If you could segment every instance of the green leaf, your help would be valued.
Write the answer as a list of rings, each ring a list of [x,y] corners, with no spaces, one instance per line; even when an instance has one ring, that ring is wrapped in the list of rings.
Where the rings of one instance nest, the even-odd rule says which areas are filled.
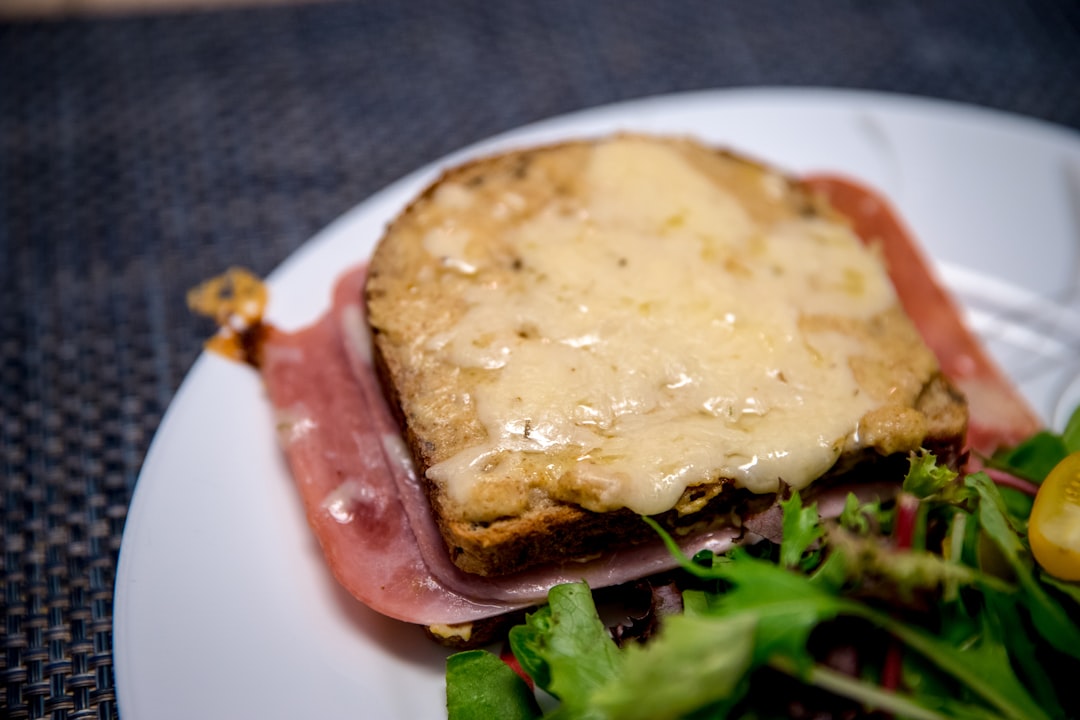
[[[992,466],[1006,471],[1035,483],[1041,483],[1051,469],[1068,454],[1067,446],[1062,437],[1049,431],[1041,431],[1014,447],[996,452],[991,460]],[[1073,431],[1077,436],[1072,442],[1080,442],[1080,422]]]
[[[756,620],[752,614],[740,614],[729,617],[676,616],[668,618],[659,634],[647,645],[633,645],[626,648],[623,672],[618,679],[597,690],[593,697],[593,706],[604,717],[625,720],[673,720],[704,706],[722,701],[735,701],[744,689],[743,679],[749,669],[753,652]]]
[[[1002,498],[995,485],[985,473],[974,473],[965,479],[966,484],[979,494],[978,516],[981,528],[986,532],[1010,561],[1016,559],[1013,564],[1015,569],[1024,569],[1024,564],[1018,559],[1029,554],[1019,535],[1009,521]]]
[[[1067,453],[1071,453],[1080,451],[1080,405],[1074,411],[1066,425],[1062,435],[1062,440]]]
[[[688,616],[696,616],[705,615],[710,612],[712,594],[700,589],[688,589],[683,591],[682,595],[683,603],[683,613]]]
[[[809,577],[812,583],[833,594],[839,594],[851,578],[849,571],[849,560],[842,550],[831,548],[822,561]]]
[[[834,617],[846,606],[846,602],[834,596],[826,586],[812,584],[807,577],[764,560],[757,559],[738,549],[732,552],[733,562],[713,567],[711,571],[714,577],[733,583],[733,588],[717,596],[709,603],[708,611],[718,617],[729,617],[740,614],[750,614],[757,620],[757,642],[754,654],[754,666],[762,664],[773,654],[781,653],[801,663],[809,663],[810,659],[806,652],[806,642],[810,633],[817,624]]]
[[[757,644],[754,655],[756,665],[778,654],[789,658],[801,669],[810,668],[810,659],[805,649],[807,636],[816,624],[839,615],[850,615],[868,620],[900,640],[961,682],[1007,717],[1017,720],[1038,720],[1046,717],[1016,678],[1001,646],[981,646],[974,648],[958,649],[922,629],[900,622],[861,603],[833,596],[821,589],[804,576],[752,558],[737,550],[732,553],[735,561],[712,569],[712,573],[734,584],[734,588],[718,598],[715,612],[723,614],[751,612],[758,616]]]
[[[1041,582],[1054,588],[1072,600],[1077,607],[1072,609],[1074,616],[1080,617],[1080,583],[1074,582],[1062,581],[1040,570],[1038,575]]]
[[[937,495],[948,497],[955,492],[954,482],[957,477],[957,473],[946,466],[937,466],[936,458],[933,454],[924,450],[910,456],[910,467],[903,483],[903,491],[922,499]]]
[[[511,628],[508,635],[512,651],[524,671],[531,677],[538,687],[547,690],[551,685],[551,672],[548,661],[547,647],[550,642],[549,638],[553,629],[552,612],[550,605],[544,605],[535,612],[526,616],[525,623]]]
[[[879,528],[891,527],[895,513],[894,509],[882,509],[880,500],[862,503],[854,493],[849,493],[845,499],[845,505],[838,519],[841,526],[845,529],[858,534],[866,534]]]
[[[642,516],[643,520],[657,532],[666,548],[682,569],[695,576],[702,579],[717,579],[713,570],[716,566],[728,563],[730,559],[726,556],[716,556],[708,551],[703,551],[695,555],[694,559],[689,559],[669,533],[658,523],[652,517]]]
[[[816,665],[800,674],[785,658],[776,657],[769,663],[772,668],[796,677],[807,683],[858,702],[864,707],[912,720],[995,720],[1001,717],[981,706],[960,702],[950,698],[925,694],[906,694],[885,689],[878,684],[862,680],[821,665]]]
[[[1031,630],[1023,620],[1023,614],[1017,606],[1017,600],[1015,596],[988,590],[984,594],[987,616],[993,618],[992,622],[987,623],[989,627],[998,629],[998,636],[991,639],[1004,645],[1025,685],[1032,693],[1043,709],[1053,717],[1064,717],[1065,714],[1058,701],[1055,686],[1036,653],[1036,647],[1031,641]]]
[[[971,516],[967,512],[959,511],[953,514],[948,523],[946,532],[942,547],[943,556],[948,562],[964,566],[965,546],[969,539],[968,532],[969,526],[974,526],[974,522],[969,522]],[[943,591],[943,598],[946,608],[955,603],[959,595],[959,583],[952,581],[947,581]]]
[[[1000,554],[1015,575],[1021,591],[1020,601],[1031,615],[1032,622],[1039,633],[1052,647],[1065,654],[1080,659],[1080,629],[1061,604],[1054,599],[1039,582],[1028,550],[1016,530],[1010,523],[998,489],[985,473],[976,473],[966,477],[966,483],[979,494],[978,516],[981,527],[1000,550]]]
[[[862,504],[854,493],[848,493],[845,499],[845,505],[838,519],[842,527],[853,532],[860,534],[864,534],[869,531],[870,527],[869,520],[862,510]]]
[[[902,664],[901,686],[913,694],[937,697],[953,697],[958,699],[971,700],[978,697],[949,674],[941,672],[932,661],[915,652],[902,652],[901,656]],[[976,645],[981,636],[979,625],[971,615],[967,603],[957,601],[946,603],[940,610],[939,617],[935,621],[933,629],[940,640],[954,647],[968,647]]]
[[[584,582],[559,585],[549,590],[548,605],[527,616],[525,624],[511,628],[509,635],[511,648],[522,667],[539,686],[571,707],[584,706],[594,691],[618,675],[622,659],[618,649],[598,615],[589,587]]]
[[[1034,497],[1026,493],[1011,487],[1000,485],[996,485],[1003,502],[1004,507],[1011,523],[1020,531],[1026,532],[1027,522],[1033,506]]]
[[[996,642],[981,642],[976,645],[959,648],[918,627],[900,622],[863,604],[851,603],[848,609],[854,614],[869,620],[888,632],[938,667],[966,685],[970,690],[992,705],[1002,716],[1016,720],[1049,720],[1049,718],[1031,697],[1015,675],[1003,646]]]
[[[481,649],[453,654],[447,659],[446,676],[447,707],[449,720],[488,720],[495,718],[510,720],[531,720],[542,717],[542,712],[531,689],[519,675],[496,656]]]
[[[803,555],[823,537],[824,533],[816,503],[803,507],[799,492],[795,490],[789,499],[781,503],[783,512],[782,527],[782,541],[780,553],[780,562],[784,567],[791,568],[803,567]]]

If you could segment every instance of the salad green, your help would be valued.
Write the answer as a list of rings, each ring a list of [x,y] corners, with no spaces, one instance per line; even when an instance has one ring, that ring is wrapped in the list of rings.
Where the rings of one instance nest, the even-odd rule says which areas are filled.
[[[1022,720],[1080,717],[1080,682],[1055,682],[1055,678],[1080,678],[1080,585],[1050,577],[1032,559],[1026,535],[1032,500],[1021,485],[998,485],[986,471],[960,476],[924,452],[913,456],[903,488],[894,502],[862,503],[851,495],[837,520],[825,520],[794,491],[783,502],[783,541],[685,557],[661,528],[650,521],[679,561],[683,612],[658,618],[658,630],[646,640],[617,641],[599,615],[592,591],[582,582],[552,588],[546,604],[509,632],[509,646],[529,683],[494,654],[481,650],[453,654],[447,662],[447,695],[450,720],[497,717],[599,720],[610,718],[780,718],[794,715],[849,717],[878,711],[900,718],[1011,718]],[[1067,455],[1080,451],[1080,409],[1061,434],[1042,433],[985,461],[989,473],[1015,475],[1034,486]]]

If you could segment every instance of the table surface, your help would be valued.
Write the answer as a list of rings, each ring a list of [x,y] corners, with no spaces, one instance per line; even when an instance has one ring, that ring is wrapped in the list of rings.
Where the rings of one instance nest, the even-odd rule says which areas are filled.
[[[619,100],[687,90],[753,86],[820,86],[870,89],[942,98],[1005,110],[1080,130],[1080,4],[1047,0],[1012,2],[909,0],[876,2],[646,2],[558,0],[550,3],[431,2],[325,3],[42,20],[8,20],[0,24],[0,499],[0,717],[116,718],[111,645],[113,586],[124,521],[145,452],[171,397],[201,349],[208,325],[185,309],[184,292],[195,283],[237,263],[266,274],[327,223],[392,180],[468,143],[534,120]]]

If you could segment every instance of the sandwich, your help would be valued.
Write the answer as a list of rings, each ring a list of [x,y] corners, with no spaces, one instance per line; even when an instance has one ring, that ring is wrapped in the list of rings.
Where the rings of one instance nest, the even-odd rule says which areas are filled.
[[[655,539],[640,515],[651,516],[678,535],[733,526],[770,505],[783,487],[813,492],[901,474],[909,453],[924,447],[955,461],[961,455],[967,416],[964,400],[940,372],[939,364],[901,307],[880,257],[812,194],[759,164],[682,139],[622,135],[503,155],[466,165],[447,174],[392,224],[371,259],[365,294],[374,343],[374,365],[400,424],[449,555],[460,570],[484,576],[501,576],[536,566],[563,563]]]
[[[459,647],[489,641],[505,619],[543,602],[551,586],[584,579],[594,588],[619,585],[677,566],[646,517],[665,530],[688,556],[703,549],[717,552],[775,534],[775,509],[794,491],[835,515],[851,492],[864,500],[892,498],[915,451],[930,450],[944,466],[959,467],[968,459],[968,388],[986,387],[987,360],[965,345],[967,365],[958,371],[940,356],[940,327],[968,340],[951,304],[910,310],[936,288],[920,265],[919,288],[895,286],[887,248],[857,236],[856,227],[826,196],[844,184],[802,182],[755,160],[684,137],[623,134],[505,152],[447,170],[388,226],[368,265],[343,274],[326,317],[299,333],[280,332],[260,319],[258,283],[238,273],[194,292],[191,305],[218,316],[217,350],[259,367],[277,415],[279,436],[313,529],[335,576],[355,597],[384,615],[425,627],[438,641]],[[1033,415],[1017,400],[1007,423],[1017,436],[1038,427]]]

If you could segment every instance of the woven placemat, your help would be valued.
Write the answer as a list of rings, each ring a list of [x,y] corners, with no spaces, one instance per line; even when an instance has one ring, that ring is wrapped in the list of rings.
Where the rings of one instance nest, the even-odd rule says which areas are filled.
[[[694,89],[758,85],[814,85],[894,91],[975,103],[1080,129],[1080,3],[905,0],[894,2],[579,2],[429,2],[324,4],[206,13],[0,25],[0,446],[3,549],[0,564],[0,717],[115,718],[111,650],[112,592],[122,527],[145,450],[173,393],[199,351],[208,326],[184,310],[185,289],[235,263],[265,274],[323,226],[380,187],[441,155],[496,132],[558,113],[634,97]]]

